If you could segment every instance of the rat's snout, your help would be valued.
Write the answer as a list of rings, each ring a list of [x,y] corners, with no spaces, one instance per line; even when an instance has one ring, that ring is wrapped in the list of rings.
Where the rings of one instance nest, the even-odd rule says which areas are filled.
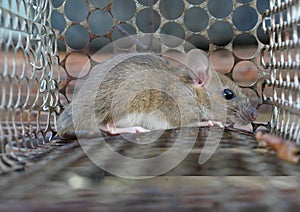
[[[255,121],[258,116],[258,111],[254,108],[253,107],[250,111],[250,117],[251,121]]]

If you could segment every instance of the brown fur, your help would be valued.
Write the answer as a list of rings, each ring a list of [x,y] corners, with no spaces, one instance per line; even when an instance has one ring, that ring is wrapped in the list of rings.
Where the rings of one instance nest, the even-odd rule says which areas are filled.
[[[86,112],[93,110],[92,104],[94,104],[96,120],[98,125],[113,122],[117,122],[129,114],[133,113],[150,114],[155,111],[161,111],[170,125],[169,127],[173,127],[193,125],[199,121],[212,119],[229,123],[248,124],[250,121],[249,114],[256,110],[251,106],[249,101],[240,88],[236,85],[228,78],[212,69],[210,71],[210,77],[207,83],[203,86],[194,85],[191,81],[189,71],[186,67],[173,67],[162,57],[152,54],[137,54],[116,64],[109,72],[105,74],[103,81],[99,84],[96,79],[103,77],[97,69],[92,71],[81,91],[85,91],[86,95],[81,96],[80,101],[76,101],[68,105],[58,121],[58,135],[65,137],[74,136],[74,128],[72,118],[72,107],[77,107],[82,114],[79,116],[79,120],[76,129],[84,129],[88,130],[92,123],[90,119],[85,116]],[[224,99],[221,92],[226,88],[230,88],[236,95],[235,99],[229,101]],[[98,87],[97,91],[96,98],[92,99],[88,92],[95,86]],[[104,65],[99,67],[112,67],[109,60]],[[140,127],[149,128],[149,125]],[[138,122],[142,125],[145,122]],[[219,86],[214,86],[215,82]]]

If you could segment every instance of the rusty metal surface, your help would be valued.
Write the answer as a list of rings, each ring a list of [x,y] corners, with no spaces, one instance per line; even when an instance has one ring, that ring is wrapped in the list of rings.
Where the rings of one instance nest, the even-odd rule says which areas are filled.
[[[55,210],[91,211],[95,210],[122,209],[127,211],[164,209],[168,210],[181,209],[202,209],[239,210],[244,209],[263,210],[277,208],[289,210],[299,208],[299,194],[300,190],[299,171],[299,165],[290,164],[278,159],[275,154],[264,149],[257,148],[257,142],[251,134],[246,134],[229,130],[225,130],[222,140],[217,150],[210,160],[203,165],[198,164],[199,155],[209,130],[208,128],[201,128],[194,148],[186,158],[176,167],[163,175],[149,179],[135,180],[121,178],[113,176],[96,166],[86,155],[78,142],[65,143],[57,140],[50,152],[43,157],[28,164],[25,170],[1,177],[0,188],[4,192],[0,194],[1,203],[0,210],[8,209],[16,211],[20,209],[37,210],[41,208]],[[165,131],[158,141],[145,147],[137,146],[119,136],[107,137],[104,141],[114,148],[121,150],[122,154],[143,158],[160,154],[173,145],[178,133],[179,129]],[[104,140],[98,139],[91,141],[91,147],[95,149],[100,148]],[[120,169],[123,161],[114,161],[114,158],[106,158],[107,163],[113,165],[120,164]],[[143,134],[130,135],[130,139],[143,139]],[[185,128],[186,131],[195,132],[198,128]],[[156,131],[145,134],[149,136],[160,132]],[[130,167],[133,169],[146,167]]]

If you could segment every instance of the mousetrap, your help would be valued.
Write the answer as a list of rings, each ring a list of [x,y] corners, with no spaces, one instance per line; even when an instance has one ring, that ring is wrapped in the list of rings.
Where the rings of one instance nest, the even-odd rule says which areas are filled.
[[[126,210],[151,207],[171,209],[180,201],[183,208],[210,208],[218,206],[223,209],[236,208],[241,209],[247,206],[257,209],[282,205],[299,208],[299,203],[294,201],[299,192],[299,165],[289,163],[278,158],[272,149],[260,147],[254,133],[236,129],[219,127],[181,128],[120,136],[105,136],[101,138],[91,138],[91,148],[99,149],[104,141],[120,154],[139,159],[154,158],[166,152],[174,145],[181,131],[191,133],[184,141],[194,143],[181,162],[162,173],[156,178],[139,181],[115,178],[113,173],[100,169],[86,153],[78,141],[57,138],[57,119],[64,109],[72,101],[75,85],[86,77],[97,64],[102,63],[111,55],[135,51],[140,52],[147,51],[168,55],[179,59],[193,48],[199,48],[207,52],[210,62],[217,71],[226,75],[245,91],[257,108],[260,114],[253,128],[264,128],[271,135],[264,140],[271,143],[274,137],[293,144],[297,149],[300,141],[299,28],[300,1],[296,0],[223,0],[221,8],[218,0],[58,0],[0,0],[0,187],[6,192],[0,197],[8,202],[0,205],[1,209],[21,209],[24,205],[32,209],[38,207],[53,208],[51,201],[65,199],[56,206],[77,209],[89,203],[91,208],[104,209],[121,206]],[[107,165],[128,172],[142,170],[147,176],[149,170],[157,170],[163,163],[153,163],[148,166],[127,166],[109,155],[100,157]],[[199,156],[205,151],[206,137],[218,142],[214,154],[203,164],[199,163]],[[219,138],[208,137],[210,131],[216,129],[222,132]],[[154,143],[139,145],[138,141],[153,137]],[[21,204],[13,205],[7,200],[16,200]],[[175,36],[171,41],[161,35]],[[33,203],[30,199],[37,199],[40,203]],[[118,42],[120,38],[127,42]],[[31,194],[35,190],[39,195]],[[293,156],[298,157],[298,151]],[[110,192],[113,187],[115,192]]]

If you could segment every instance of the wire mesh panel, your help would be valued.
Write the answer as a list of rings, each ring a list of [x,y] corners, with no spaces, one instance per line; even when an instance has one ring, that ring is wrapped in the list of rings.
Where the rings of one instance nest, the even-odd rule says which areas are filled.
[[[72,101],[73,87],[77,79],[84,77],[97,64],[103,62],[103,57],[96,52],[113,41],[115,45],[109,51],[116,53],[126,50],[143,51],[135,45],[136,41],[146,45],[146,49],[157,52],[167,53],[187,53],[193,46],[207,51],[211,61],[217,71],[227,75],[240,86],[248,88],[249,92],[263,98],[260,104],[264,103],[274,105],[273,115],[271,123],[274,132],[289,139],[299,141],[300,134],[299,111],[299,32],[299,1],[251,0],[223,0],[221,5],[219,0],[101,0],[22,0],[4,1],[0,0],[0,90],[1,94],[0,105],[0,131],[1,153],[10,152],[18,161],[22,161],[23,155],[31,156],[48,150],[47,143],[56,130],[55,126],[56,116],[61,112],[61,108],[67,101]],[[266,82],[263,96],[259,91],[260,83],[269,73],[271,77]],[[2,154],[2,170],[11,166],[6,154]],[[180,38],[175,42],[171,42],[161,36],[163,33]],[[117,40],[129,36],[126,46],[118,46]],[[154,42],[149,42],[145,37],[146,33],[152,33]],[[55,48],[57,42],[60,52]]]
[[[276,134],[287,139],[300,142],[300,87],[299,83],[300,71],[300,43],[299,39],[300,31],[300,1],[280,0],[270,0],[270,9],[264,13],[263,24],[264,31],[268,33],[270,37],[270,44],[265,46],[265,47],[262,51],[262,63],[264,67],[270,69],[270,79],[267,80],[265,90],[271,90],[271,92],[265,92],[264,97],[265,102],[274,105],[271,123],[272,131]]]
[[[0,138],[2,158],[0,170],[7,171],[18,168],[20,164],[12,162],[6,158],[13,155],[16,160],[22,161],[21,156],[31,154],[40,153],[42,149],[36,147],[43,147],[56,130],[54,126],[56,115],[59,109],[58,86],[60,79],[58,60],[56,53],[56,46],[55,33],[49,26],[51,6],[48,0],[33,1],[31,0],[0,1],[0,105]],[[10,156],[4,153],[9,152]],[[28,149],[33,150],[28,153]]]
[[[134,43],[146,44],[146,48],[158,52],[179,54],[188,52],[192,45],[208,52],[212,63],[219,72],[226,74],[239,85],[247,88],[261,98],[262,102],[273,106],[272,129],[275,133],[291,140],[300,141],[299,48],[299,29],[300,4],[298,0],[131,0],[0,0],[0,174],[18,169],[23,169],[26,164],[34,164],[34,167],[21,174],[17,173],[1,177],[0,186],[2,192],[0,208],[11,210],[45,208],[68,210],[107,209],[157,208],[161,209],[188,208],[262,209],[273,208],[295,209],[299,207],[297,200],[299,193],[299,164],[291,164],[281,160],[265,148],[259,148],[253,133],[233,129],[224,131],[220,144],[212,158],[204,164],[199,164],[199,155],[206,147],[206,139],[212,128],[183,128],[190,133],[195,130],[197,137],[196,142],[186,158],[177,166],[161,176],[147,180],[127,180],[112,176],[99,168],[95,162],[89,158],[79,142],[65,143],[69,141],[48,142],[56,131],[56,117],[61,111],[67,99],[72,100],[72,88],[77,80],[85,76],[97,64],[102,62],[106,58],[96,52],[105,46],[125,36],[130,36],[125,46],[118,46],[118,41],[109,52],[115,53],[130,49],[141,51]],[[177,128],[166,131],[153,131],[143,134],[132,134],[127,137],[110,136],[107,141],[111,148],[127,156],[131,155],[137,158],[152,158],[167,151],[174,144],[180,132]],[[157,169],[161,164],[126,166],[123,160],[117,160],[113,155],[103,154],[105,165],[128,171]],[[92,152],[97,153],[103,147],[104,139],[89,140]],[[161,32],[181,38],[172,42],[161,37]],[[145,138],[157,137],[158,142],[137,144]],[[143,37],[147,33],[154,33],[151,42]],[[294,176],[287,178],[278,178],[278,176]],[[206,176],[229,176],[215,178]],[[187,136],[184,143],[192,139]],[[57,51],[56,42],[61,50]],[[261,85],[263,92],[258,91]]]
[[[187,53],[193,46],[208,51],[211,60],[217,71],[228,74],[238,85],[251,88],[256,94],[258,84],[263,74],[258,62],[260,49],[269,42],[268,37],[262,30],[261,15],[268,6],[267,0],[248,1],[236,0],[225,0],[220,8],[218,0],[205,1],[201,0],[112,0],[95,1],[91,0],[62,0],[56,1],[40,0],[15,0],[13,1],[0,1],[1,23],[0,27],[1,33],[1,72],[1,105],[0,110],[2,154],[7,147],[16,159],[23,154],[31,155],[46,150],[48,138],[55,132],[55,123],[56,115],[60,113],[61,107],[58,89],[68,100],[72,100],[72,94],[75,81],[89,72],[97,63],[101,63],[104,59],[96,53],[108,44],[126,36],[130,37],[126,46],[116,46],[110,51],[117,52],[130,48],[139,51],[132,40],[137,39],[141,43],[146,43],[146,47],[153,51],[167,53]],[[180,38],[175,42],[171,42],[159,35],[166,34]],[[148,33],[153,33],[155,42],[148,43],[144,36]],[[60,49],[60,64],[57,56],[56,41]],[[54,29],[58,30],[59,34],[56,40]],[[61,67],[62,81],[58,68],[58,63]],[[34,149],[29,154],[27,149]],[[19,150],[25,150],[21,155]],[[63,97],[63,103],[67,103]]]
[[[249,87],[253,89],[250,93],[257,90],[257,85],[263,73],[259,64],[259,53],[264,44],[268,44],[268,37],[262,30],[261,15],[268,6],[268,0],[250,0],[246,1],[238,0],[224,0],[221,5],[219,0],[159,0],[119,0],[93,1],[68,0],[64,1],[55,1],[54,10],[51,16],[52,27],[60,31],[58,42],[59,48],[67,52],[61,56],[61,65],[66,74],[62,74],[61,91],[71,102],[72,98],[72,88],[80,72],[86,74],[96,64],[103,61],[96,52],[108,44],[126,36],[131,36],[143,43],[149,44],[144,37],[145,33],[155,33],[157,46],[147,47],[151,50],[161,52],[188,52],[193,46],[207,51],[216,70],[230,76],[240,86]],[[159,35],[164,34],[179,37],[178,42],[170,42]],[[134,42],[129,40],[126,48],[135,48]],[[82,61],[83,66],[74,66],[74,61]],[[122,51],[122,47],[116,45],[114,51]]]

